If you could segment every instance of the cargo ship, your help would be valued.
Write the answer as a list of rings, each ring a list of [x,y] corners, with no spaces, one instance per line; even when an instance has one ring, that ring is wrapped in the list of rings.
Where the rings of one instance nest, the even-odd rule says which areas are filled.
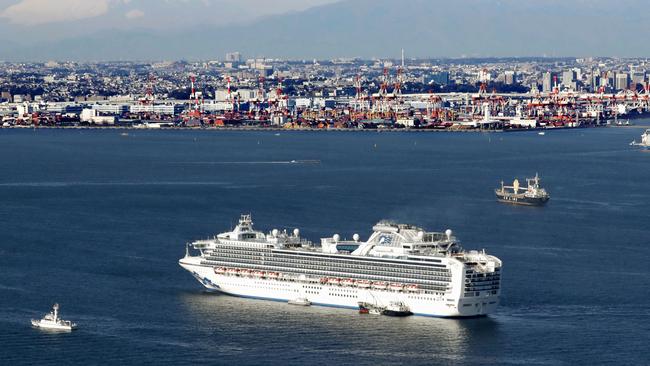
[[[519,181],[515,179],[512,186],[506,186],[502,180],[500,188],[495,189],[495,193],[498,200],[500,202],[519,205],[536,206],[540,206],[546,204],[550,198],[550,196],[546,190],[540,186],[540,179],[537,173],[534,178],[527,178],[527,187],[521,187]]]

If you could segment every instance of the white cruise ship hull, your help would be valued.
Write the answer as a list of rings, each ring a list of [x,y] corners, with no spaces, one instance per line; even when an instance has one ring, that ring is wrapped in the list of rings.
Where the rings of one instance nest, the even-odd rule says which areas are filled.
[[[179,264],[190,273],[202,284],[211,291],[215,291],[234,296],[286,302],[300,298],[305,298],[314,305],[358,309],[358,302],[364,302],[385,305],[395,301],[404,303],[414,315],[436,317],[475,317],[488,315],[496,310],[499,302],[498,295],[487,294],[468,298],[456,298],[445,295],[439,295],[401,291],[383,290],[340,285],[322,284],[318,282],[298,281],[289,281],[224,274],[216,274],[212,266],[202,265],[198,257],[187,257],[180,260]]]

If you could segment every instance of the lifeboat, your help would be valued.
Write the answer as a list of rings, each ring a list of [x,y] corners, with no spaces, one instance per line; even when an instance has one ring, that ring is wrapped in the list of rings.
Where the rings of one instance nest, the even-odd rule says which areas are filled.
[[[320,283],[322,284],[326,284],[328,282],[328,278],[324,277],[322,278],[320,278]]]
[[[404,285],[402,284],[397,283],[393,283],[389,285],[388,288],[393,291],[402,291],[404,289]]]
[[[411,285],[406,286],[406,290],[410,292],[418,292],[419,290],[419,286],[415,284],[411,284]]]
[[[356,283],[359,288],[367,288],[371,287],[371,282],[366,280],[359,280],[361,281],[357,281]]]
[[[269,272],[266,274],[267,278],[272,279],[278,279],[279,277],[279,273],[275,272]]]
[[[339,285],[341,282],[342,281],[338,278],[329,278],[328,281],[329,284]]]
[[[254,271],[253,274],[254,277],[260,278],[264,277],[265,273],[262,271]]]
[[[250,276],[252,272],[251,270],[247,269],[241,269],[239,273],[240,273],[241,276]]]
[[[222,267],[215,267],[214,270],[215,274],[224,274],[226,273],[226,269]]]
[[[239,269],[235,268],[228,268],[226,271],[227,274],[234,275],[238,275],[239,273]]]
[[[351,279],[347,278],[349,279],[344,279],[341,281],[341,285],[346,286],[353,286],[355,285],[355,281],[352,279]]]
[[[380,290],[384,290],[388,287],[387,286],[386,282],[376,282],[372,284],[372,288]]]

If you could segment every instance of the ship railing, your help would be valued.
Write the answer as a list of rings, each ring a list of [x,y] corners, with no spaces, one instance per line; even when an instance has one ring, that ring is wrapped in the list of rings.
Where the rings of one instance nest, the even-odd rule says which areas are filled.
[[[235,266],[245,265],[255,270],[272,270],[288,274],[290,279],[295,281],[301,275],[325,277],[335,277],[370,280],[372,281],[395,282],[412,283],[417,284],[423,287],[443,291],[450,289],[452,285],[450,281],[452,277],[447,277],[447,280],[439,279],[434,279],[412,278],[401,276],[392,276],[384,274],[362,273],[334,271],[320,270],[308,270],[308,273],[301,269],[270,265],[258,265],[250,263],[235,263],[227,261],[217,261],[211,260],[209,261],[204,261],[204,264],[212,265]]]

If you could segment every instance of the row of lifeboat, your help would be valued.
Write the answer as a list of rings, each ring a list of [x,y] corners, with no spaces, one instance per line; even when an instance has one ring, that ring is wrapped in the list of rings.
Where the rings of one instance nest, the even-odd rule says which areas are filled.
[[[325,277],[320,280],[321,284],[326,284],[346,286],[352,286],[366,289],[370,288],[380,290],[403,291],[413,292],[417,292],[420,290],[418,285],[414,284],[407,285],[399,283],[389,283],[381,281],[373,282],[366,280],[356,280],[348,278],[341,279],[339,278],[329,278]]]
[[[352,287],[356,287],[364,289],[388,290],[393,291],[420,292],[419,286],[415,284],[411,284],[407,285],[399,283],[391,283],[380,281],[356,280],[348,278],[323,277],[319,280],[321,284],[325,284]],[[215,274],[222,275],[229,275],[245,277],[276,279],[280,278],[280,273],[276,272],[267,272],[256,270],[234,268],[216,267],[214,269]]]
[[[246,277],[264,278],[273,279],[278,279],[281,275],[277,272],[267,272],[255,270],[234,268],[215,267],[214,270],[215,274],[222,275],[230,275]]]

